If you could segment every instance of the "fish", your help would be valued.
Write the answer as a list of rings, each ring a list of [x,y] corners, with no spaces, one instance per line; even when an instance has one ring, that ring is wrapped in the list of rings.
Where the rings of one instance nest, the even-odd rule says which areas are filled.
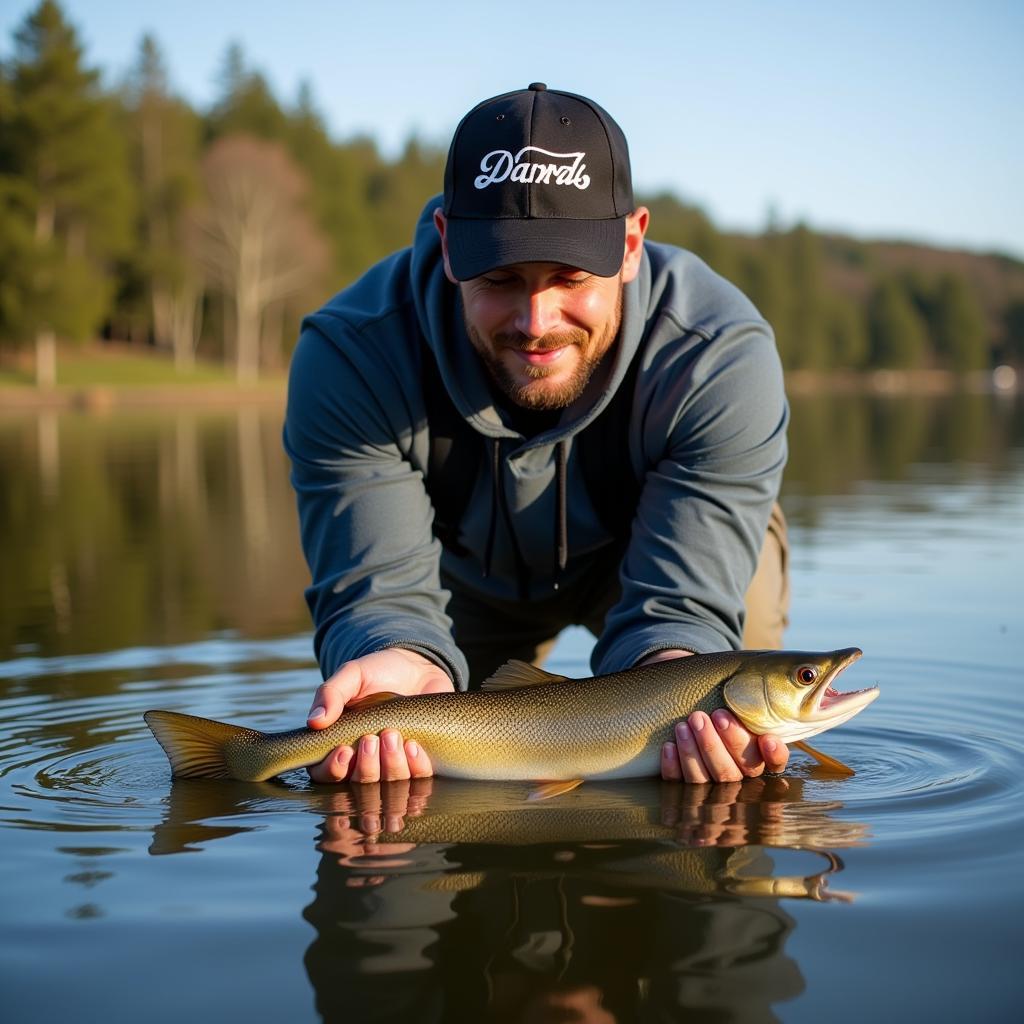
[[[878,697],[878,687],[839,694],[833,686],[838,674],[863,655],[857,647],[829,652],[755,651],[719,652],[674,659],[594,677],[567,678],[519,661],[508,661],[476,691],[414,695],[376,694],[347,706],[337,722],[321,731],[304,728],[274,734],[166,710],[148,710],[143,717],[168,757],[173,777],[264,781],[287,771],[316,764],[339,745],[354,745],[361,736],[393,727],[428,751],[436,775],[479,780],[543,782],[549,789],[536,791],[539,797],[554,796],[586,780],[609,780],[659,775],[662,745],[674,737],[674,724],[694,711],[727,708],[754,734],[773,733],[785,742],[801,741],[847,721]]]

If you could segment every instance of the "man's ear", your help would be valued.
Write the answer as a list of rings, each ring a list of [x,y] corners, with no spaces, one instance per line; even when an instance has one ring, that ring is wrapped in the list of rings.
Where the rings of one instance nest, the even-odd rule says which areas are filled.
[[[623,284],[633,280],[639,272],[643,250],[643,242],[649,221],[649,210],[645,207],[638,207],[636,211],[626,217],[626,234],[624,256],[621,272]]]
[[[454,284],[459,283],[453,274],[450,264],[446,234],[447,224],[446,219],[440,209],[435,209],[433,216],[435,226],[440,236],[445,276]]]

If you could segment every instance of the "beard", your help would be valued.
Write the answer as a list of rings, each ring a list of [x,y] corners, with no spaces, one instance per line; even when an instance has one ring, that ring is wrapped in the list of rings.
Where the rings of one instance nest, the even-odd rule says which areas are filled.
[[[465,320],[466,331],[475,350],[481,358],[494,384],[516,405],[535,411],[555,410],[567,407],[579,398],[617,336],[621,322],[622,293],[621,286],[614,314],[598,335],[579,328],[550,333],[538,338],[529,338],[519,333],[499,333],[487,338],[469,321]],[[523,364],[517,367],[518,373],[513,373],[502,358],[503,350],[510,349],[529,352],[550,351],[567,346],[575,347],[579,356],[570,377],[555,386],[543,387],[536,383],[561,373],[561,365],[537,365]]]

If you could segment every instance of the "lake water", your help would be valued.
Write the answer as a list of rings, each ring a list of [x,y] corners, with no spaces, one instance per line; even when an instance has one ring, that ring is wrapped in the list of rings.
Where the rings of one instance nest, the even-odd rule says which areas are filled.
[[[792,456],[782,500],[792,525],[794,598],[788,647],[821,649],[860,645],[866,656],[843,677],[843,689],[879,684],[882,698],[852,722],[815,742],[858,770],[851,780],[825,777],[799,752],[783,778],[709,787],[640,782],[586,785],[557,800],[526,804],[524,786],[435,781],[380,787],[312,787],[301,772],[268,784],[170,782],[166,759],[140,717],[151,706],[181,710],[273,730],[301,724],[318,680],[301,592],[306,580],[279,434],[281,410],[0,414],[0,1016],[5,1022],[78,1021],[783,1021],[861,1020],[1002,1021],[1018,1018],[1023,921],[1024,406],[1018,399],[970,395],[947,397],[835,397],[794,400]],[[549,663],[557,672],[586,675],[589,636],[566,632]]]

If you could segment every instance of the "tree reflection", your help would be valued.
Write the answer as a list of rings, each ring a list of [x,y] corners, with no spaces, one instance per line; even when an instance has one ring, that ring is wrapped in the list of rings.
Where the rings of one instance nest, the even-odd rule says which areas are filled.
[[[196,410],[22,414],[0,417],[0,648],[0,660],[19,650],[47,656],[199,640],[227,630],[258,636],[309,629],[302,593],[309,580],[299,545],[294,499],[279,438],[281,411],[277,406],[219,411]],[[913,501],[885,509],[885,515],[917,515],[931,494],[918,485],[922,465],[959,483],[988,481],[1022,472],[1010,454],[1024,439],[1024,403],[1017,397],[959,393],[946,396],[820,394],[795,397],[782,504],[792,524],[813,530],[846,494],[869,516],[879,489],[871,484],[913,481]]]
[[[190,641],[230,628],[250,635],[280,634],[309,628],[302,593],[309,577],[302,558],[286,460],[279,443],[280,409],[246,409],[216,413],[191,411],[99,415],[49,412],[0,420],[0,614],[0,660],[16,649],[52,655]]]

